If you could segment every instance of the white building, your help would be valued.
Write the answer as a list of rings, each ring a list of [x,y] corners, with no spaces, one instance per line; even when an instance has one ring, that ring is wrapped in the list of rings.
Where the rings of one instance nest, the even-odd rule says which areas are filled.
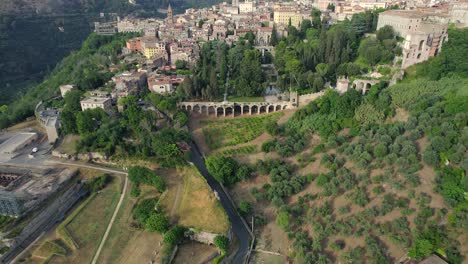
[[[89,109],[101,108],[102,109],[105,111],[106,111],[110,110],[112,106],[112,102],[110,98],[96,97],[90,97],[80,101],[82,111]]]
[[[254,12],[256,8],[255,7],[255,3],[250,1],[246,1],[246,2],[239,3],[239,13],[250,13]]]

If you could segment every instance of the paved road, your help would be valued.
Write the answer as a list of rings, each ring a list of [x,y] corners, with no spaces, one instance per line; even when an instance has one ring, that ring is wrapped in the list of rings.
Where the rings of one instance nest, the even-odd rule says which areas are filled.
[[[223,189],[220,185],[208,172],[205,166],[204,160],[198,148],[195,143],[191,143],[192,155],[191,159],[194,164],[205,178],[212,189],[217,192],[221,203],[227,214],[230,220],[232,227],[233,232],[236,236],[240,243],[239,248],[233,260],[233,263],[238,264],[244,263],[249,250],[251,236],[241,217]]]

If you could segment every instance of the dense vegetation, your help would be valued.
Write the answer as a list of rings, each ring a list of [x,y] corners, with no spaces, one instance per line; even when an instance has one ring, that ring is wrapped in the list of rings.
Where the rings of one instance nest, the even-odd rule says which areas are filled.
[[[22,96],[30,90],[36,89],[35,86],[50,75],[54,67],[66,56],[79,49],[81,44],[93,30],[93,22],[100,20],[99,13],[106,12],[116,13],[122,16],[130,14],[142,17],[165,17],[165,14],[157,12],[159,8],[167,8],[170,2],[175,13],[182,13],[188,8],[209,6],[221,2],[217,0],[183,0],[167,1],[139,0],[137,5],[130,4],[128,0],[108,0],[104,1],[86,0],[70,0],[36,1],[45,3],[37,9],[31,7],[27,1],[5,0],[0,3],[0,56],[2,60],[0,67],[0,89],[2,93],[0,100],[0,105],[10,103]],[[12,9],[6,8],[13,5]]]
[[[112,176],[111,176],[108,174],[104,174],[102,175],[94,178],[86,182],[86,187],[91,193],[95,193],[105,188],[112,180]]]
[[[101,109],[96,109],[81,111],[80,101],[85,92],[99,87],[105,84],[116,72],[109,72],[109,66],[113,64],[120,66],[120,71],[127,69],[129,64],[119,64],[118,56],[121,48],[127,38],[135,36],[133,34],[106,36],[99,36],[92,34],[83,44],[82,49],[66,58],[56,68],[49,78],[36,88],[29,91],[22,99],[8,107],[4,106],[0,108],[0,127],[5,127],[33,114],[34,107],[41,100],[46,100],[46,106],[62,107],[61,119],[62,123],[61,134],[80,134],[80,139],[76,147],[76,152],[100,152],[108,156],[113,155],[122,158],[129,157],[154,158],[164,166],[172,166],[186,162],[184,155],[177,144],[189,139],[188,133],[171,127],[171,122],[184,126],[188,119],[185,113],[177,111],[175,98],[146,93],[146,89],[139,94],[146,99],[145,104],[158,110],[143,110],[138,104],[138,97],[130,96],[118,102],[126,109],[120,114],[109,115]],[[80,90],[70,92],[62,99],[57,97],[59,85],[70,83],[76,84]],[[163,126],[155,127],[160,115],[158,111],[163,111],[170,124]]]
[[[108,72],[108,67],[113,63],[117,63],[117,56],[119,55],[121,47],[125,44],[125,40],[135,35],[130,34],[111,36],[98,36],[92,33],[83,44],[79,51],[73,53],[56,66],[49,76],[44,82],[30,90],[23,96],[15,102],[9,105],[7,111],[0,114],[0,127],[4,128],[11,124],[22,120],[33,115],[34,108],[39,101],[49,99],[56,96],[59,92],[58,86],[65,84],[75,84],[83,91],[95,89],[102,85],[112,77],[112,73]]]
[[[338,76],[354,77],[368,71],[370,67],[378,62],[386,63],[390,61],[394,55],[400,52],[396,47],[396,41],[392,28],[382,28],[377,33],[377,38],[371,37],[361,41],[364,34],[375,31],[377,20],[377,15],[380,10],[372,12],[366,12],[354,15],[352,19],[328,27],[327,21],[320,21],[320,11],[314,10],[312,14],[312,21],[304,20],[299,29],[290,26],[288,30],[288,37],[281,40],[276,44],[274,63],[279,73],[277,85],[284,90],[290,87],[302,93],[322,90],[326,82],[335,82]],[[372,54],[373,58],[363,62],[360,56]],[[365,53],[364,50],[372,50],[372,53]]]
[[[374,85],[364,97],[352,89],[341,96],[329,90],[324,96],[301,109],[283,126],[272,123],[268,127],[268,132],[275,138],[264,143],[261,149],[266,152],[274,151],[283,156],[297,155],[297,166],[288,161],[269,159],[257,162],[252,174],[268,176],[269,181],[260,188],[251,188],[251,194],[262,206],[268,200],[277,210],[276,224],[285,230],[292,241],[293,257],[300,263],[332,263],[331,255],[339,254],[341,261],[349,263],[390,263],[394,262],[385,244],[391,243],[408,251],[408,257],[420,260],[436,252],[444,256],[451,263],[463,263],[464,258],[459,251],[463,239],[459,235],[468,232],[468,202],[466,198],[468,165],[468,119],[466,65],[466,45],[468,30],[450,29],[449,40],[439,56],[408,69],[406,79],[389,88],[383,83]],[[235,161],[211,157],[210,163],[217,161],[212,173],[235,175],[228,168],[235,168]],[[314,162],[318,163],[325,168],[318,173],[312,171],[305,176],[296,171]],[[238,208],[245,215],[254,214],[256,218],[262,219],[249,202],[241,201]],[[365,248],[346,244],[344,240],[337,239],[329,240],[330,237],[354,237],[365,242]],[[291,202],[288,198],[300,192],[308,185],[316,185],[320,191],[316,193],[303,193]],[[310,146],[310,136],[317,133],[323,142]],[[381,221],[392,212],[399,213],[389,221]],[[444,198],[445,204],[434,203],[438,194]],[[336,206],[338,200],[346,199],[344,205]],[[433,182],[430,174],[427,170],[435,171]],[[435,186],[428,189],[427,184]]]
[[[266,80],[261,67],[262,58],[260,52],[253,47],[254,35],[250,31],[246,36],[234,45],[229,47],[225,42],[215,41],[211,41],[204,44],[201,49],[200,59],[197,62],[194,72],[193,77],[186,79],[180,89],[179,93],[188,98],[196,97],[209,100],[213,100],[217,99],[223,95],[226,88],[226,83],[228,83],[228,93],[238,96],[249,96],[262,95],[264,84]]]
[[[133,184],[132,187],[132,196],[139,196],[140,192],[139,186],[142,184],[153,186],[158,192],[162,193],[166,189],[166,185],[163,179],[152,171],[145,167],[138,166],[134,166],[129,169],[128,173],[128,177]]]

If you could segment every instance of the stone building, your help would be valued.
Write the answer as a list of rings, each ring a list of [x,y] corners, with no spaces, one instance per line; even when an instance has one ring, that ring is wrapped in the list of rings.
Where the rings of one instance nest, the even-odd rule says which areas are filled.
[[[96,22],[94,23],[95,29],[96,34],[101,35],[113,35],[117,33],[118,32],[117,21],[113,21],[109,22]]]
[[[149,31],[156,32],[161,22],[155,19],[144,19],[130,18],[126,18],[117,22],[118,33],[119,32],[127,33],[130,32],[144,32]]]
[[[450,11],[451,21],[458,27],[463,28],[468,26],[468,1],[466,0],[461,0],[459,1],[453,2]]]
[[[59,87],[60,91],[62,97],[64,97],[66,93],[70,92],[69,91],[75,90],[78,88],[74,85],[67,84],[69,85],[62,85]]]
[[[148,78],[148,86],[149,90],[153,93],[165,94],[169,94],[174,92],[177,85],[181,84],[184,80],[184,77],[178,76],[169,76],[157,74],[156,73],[151,75]]]
[[[279,7],[274,9],[274,23],[277,24],[284,25],[288,26],[290,22],[293,27],[299,28],[300,25],[303,19],[303,15],[296,8],[290,7]]]
[[[166,42],[151,38],[150,39],[146,38],[141,40],[141,49],[144,56],[148,59],[150,59],[155,56],[160,55],[167,55],[166,46]]]
[[[169,4],[167,11],[167,17],[166,19],[167,23],[172,24],[174,23],[174,19],[173,12],[171,5]]]
[[[444,42],[447,38],[448,20],[434,15],[430,13],[414,10],[388,10],[380,14],[377,27],[379,29],[387,25],[392,26],[396,33],[398,35],[404,38],[402,54],[402,67],[403,69],[415,64],[425,61],[431,57],[436,56],[441,49]]]
[[[261,27],[257,29],[257,30],[255,42],[256,45],[261,46],[269,46],[272,34],[272,28],[268,27]]]
[[[238,4],[239,9],[239,13],[251,13],[255,11],[256,7],[254,2],[252,1],[247,1]]]
[[[89,109],[101,108],[105,111],[110,111],[112,106],[112,102],[111,98],[95,97],[90,97],[80,101],[82,111]]]
[[[59,119],[60,115],[60,111],[54,108],[49,108],[51,109],[43,109],[39,111],[37,111],[36,115],[37,119],[41,125],[46,131],[49,143],[54,143],[59,137],[59,131],[60,123]]]
[[[114,97],[124,97],[130,95],[137,95],[138,91],[146,86],[146,72],[129,71],[125,71],[112,77],[112,81],[116,84],[113,93],[118,95]]]

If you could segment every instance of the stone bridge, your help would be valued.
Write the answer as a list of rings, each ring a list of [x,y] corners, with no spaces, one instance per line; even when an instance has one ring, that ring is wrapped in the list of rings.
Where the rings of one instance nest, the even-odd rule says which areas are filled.
[[[369,80],[361,79],[357,79],[353,81],[352,86],[352,87],[358,91],[361,91],[363,95],[364,94],[368,91],[370,90],[371,86],[376,84],[380,82],[379,80]]]
[[[207,115],[224,116],[222,117],[230,116],[234,117],[235,116],[247,114],[252,115],[256,114],[269,113],[293,108],[293,105],[289,102],[277,102],[273,103],[263,102],[182,102],[178,104],[179,108],[187,111],[188,112],[193,112]]]

